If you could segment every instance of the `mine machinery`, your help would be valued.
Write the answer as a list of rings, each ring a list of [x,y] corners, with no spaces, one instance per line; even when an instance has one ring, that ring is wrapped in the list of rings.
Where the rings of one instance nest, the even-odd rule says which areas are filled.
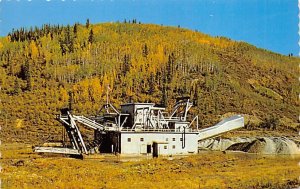
[[[62,109],[60,114],[57,118],[65,128],[66,134],[69,140],[69,146],[65,147],[35,147],[34,152],[43,152],[67,154],[73,155],[92,154],[96,152],[105,153],[132,154],[131,155],[153,154],[153,156],[198,153],[198,141],[214,137],[229,131],[244,127],[244,118],[240,115],[236,115],[225,119],[213,126],[203,129],[198,128],[199,119],[197,115],[188,121],[188,112],[193,104],[187,96],[182,98],[177,98],[171,113],[167,113],[165,108],[156,106],[154,103],[130,103],[122,104],[120,111],[116,108],[107,100],[106,104],[99,110],[104,113],[100,115],[88,117],[81,115],[73,115],[69,109]],[[94,140],[88,145],[81,133],[81,126],[94,131]]]

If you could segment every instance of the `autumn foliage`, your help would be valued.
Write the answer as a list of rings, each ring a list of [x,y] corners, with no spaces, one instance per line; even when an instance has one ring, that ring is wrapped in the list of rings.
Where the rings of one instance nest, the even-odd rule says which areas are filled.
[[[73,97],[73,104],[74,112],[78,114],[94,115],[105,102],[105,96],[108,85],[112,90],[110,96],[112,102],[117,106],[130,100],[137,102],[153,102],[163,105],[173,106],[175,97],[184,96],[190,96],[195,105],[192,114],[200,116],[201,127],[205,127],[219,120],[220,116],[228,112],[233,112],[256,116],[260,121],[271,114],[298,126],[297,117],[299,112],[298,105],[299,86],[297,82],[297,64],[300,58],[284,56],[260,49],[243,42],[236,42],[224,37],[214,37],[198,32],[180,28],[166,27],[150,24],[140,24],[135,23],[129,23],[75,24],[71,26],[55,26],[45,25],[39,28],[13,30],[8,36],[0,38],[0,60],[1,106],[0,123],[8,136],[21,135],[25,132],[36,138],[50,137],[48,133],[59,133],[61,127],[53,127],[60,124],[53,120],[61,108],[68,106],[70,93]],[[15,127],[17,120],[21,120],[26,130]]]

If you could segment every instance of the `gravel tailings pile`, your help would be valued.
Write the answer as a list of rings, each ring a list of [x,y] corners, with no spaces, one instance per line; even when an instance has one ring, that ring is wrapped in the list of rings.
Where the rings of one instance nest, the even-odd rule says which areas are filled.
[[[238,137],[236,138],[224,139],[218,138],[205,140],[199,142],[199,149],[202,150],[225,151],[225,150],[236,151],[240,151],[252,153],[265,154],[300,154],[300,143],[294,140],[284,137],[258,137],[246,138]]]

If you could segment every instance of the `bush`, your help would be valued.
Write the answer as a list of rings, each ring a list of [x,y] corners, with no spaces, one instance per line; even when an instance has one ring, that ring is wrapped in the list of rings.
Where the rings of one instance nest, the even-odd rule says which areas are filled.
[[[279,118],[272,115],[272,116],[265,118],[263,122],[259,125],[259,127],[265,129],[276,130],[277,127],[279,123]]]

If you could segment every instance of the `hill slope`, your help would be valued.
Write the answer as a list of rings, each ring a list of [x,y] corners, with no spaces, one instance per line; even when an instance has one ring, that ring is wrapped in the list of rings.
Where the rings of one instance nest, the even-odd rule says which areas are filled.
[[[297,119],[299,111],[298,95],[300,91],[297,79],[298,75],[297,68],[300,58],[284,56],[267,51],[242,42],[237,42],[221,37],[213,37],[185,29],[146,24],[114,23],[93,24],[68,26],[64,27],[47,25],[27,31],[23,29],[14,31],[6,37],[0,38],[0,60],[1,104],[0,125],[2,125],[2,135],[9,141],[28,137],[31,141],[48,138],[50,133],[59,135],[61,128],[59,123],[54,119],[60,108],[68,106],[69,92],[73,94],[74,100],[73,108],[76,114],[95,115],[104,102],[107,85],[111,88],[111,100],[118,106],[122,103],[131,100],[137,102],[153,102],[171,106],[177,96],[190,95],[196,106],[191,113],[200,115],[201,126],[205,127],[219,121],[220,117],[233,113],[247,114],[247,129],[263,128],[276,129],[282,132],[288,131],[295,132],[300,127]]]

